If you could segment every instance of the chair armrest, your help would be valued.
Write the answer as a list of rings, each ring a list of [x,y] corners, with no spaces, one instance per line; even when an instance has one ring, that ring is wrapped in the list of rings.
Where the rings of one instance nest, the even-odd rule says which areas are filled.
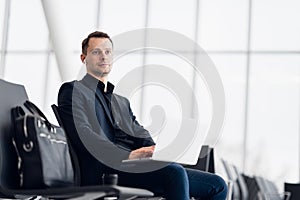
[[[227,182],[227,186],[228,190],[226,200],[232,200],[233,190],[233,181],[232,180],[228,180]]]
[[[274,193],[265,193],[260,191],[259,194],[260,195],[262,199],[276,199],[289,200],[291,196],[291,192]]]
[[[154,195],[153,193],[147,190],[143,189],[135,188],[131,188],[119,186],[111,186],[114,188],[119,191],[119,200],[127,199],[131,197],[131,198],[136,197],[153,197]]]
[[[44,189],[40,190],[14,190],[10,191],[13,196],[23,199],[27,197],[34,196],[39,196],[51,198],[64,198],[77,200],[82,199],[98,199],[102,197],[111,196],[118,196],[120,200],[126,199],[130,197],[151,197],[155,195],[148,190],[135,188],[126,187],[118,186],[84,186],[82,187],[57,188]]]
[[[291,196],[291,192],[287,191],[285,191],[284,193],[283,191],[284,199],[285,200],[289,200]]]

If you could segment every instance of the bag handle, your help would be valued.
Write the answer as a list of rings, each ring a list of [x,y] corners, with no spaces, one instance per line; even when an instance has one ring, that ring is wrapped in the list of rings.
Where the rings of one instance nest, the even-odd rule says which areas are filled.
[[[13,127],[15,127],[15,123],[14,123],[17,118],[25,115],[25,113],[22,107],[20,106],[16,106],[15,108],[11,109],[11,119],[14,125]]]
[[[50,122],[49,122],[47,118],[41,110],[33,103],[28,100],[27,99],[24,103],[24,106],[33,114],[37,115],[41,117],[45,120],[46,125],[48,128],[50,130],[52,126]]]
[[[22,117],[20,116],[25,116],[25,113],[22,107],[21,106],[17,106],[11,110],[11,115],[15,118]]]
[[[33,103],[28,100],[27,99],[24,103],[24,106],[33,114],[35,114],[43,118],[47,121],[49,120],[46,118],[46,117],[38,107]]]

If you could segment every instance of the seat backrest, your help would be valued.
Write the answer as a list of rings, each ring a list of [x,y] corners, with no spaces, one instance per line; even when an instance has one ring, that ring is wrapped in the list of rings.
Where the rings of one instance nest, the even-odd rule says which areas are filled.
[[[200,170],[212,173],[215,173],[214,158],[213,148],[208,147],[210,146],[204,145],[201,148],[200,154],[197,162],[196,165],[186,165],[184,166],[188,168]]]
[[[286,192],[290,192],[290,200],[299,200],[300,198],[300,183],[284,183],[284,191]]]
[[[258,188],[257,182],[256,182],[254,177],[249,176],[245,174],[242,174],[242,176],[244,179],[246,183],[248,191],[249,199],[250,200],[258,200],[259,186]]]
[[[214,148],[208,146],[208,156],[209,154],[208,159],[207,171],[211,173],[215,173],[215,163],[214,152]],[[200,153],[200,157],[201,159],[201,155]]]
[[[81,180],[80,176],[81,176],[80,172],[80,168],[78,158],[74,149],[71,142],[70,141],[69,136],[65,129],[64,129],[65,131],[69,148],[70,153],[73,166],[74,173],[74,177],[75,185],[80,186]],[[51,107],[59,124],[62,128],[64,128],[63,124],[63,123],[60,117],[59,110],[58,106],[54,104],[52,104]]]
[[[266,200],[270,199],[275,200],[282,200],[281,194],[279,193],[278,189],[275,184],[275,183],[265,178],[258,176],[254,176],[255,180],[257,183],[259,190],[260,193],[263,199]]]
[[[0,91],[1,95],[0,100],[0,186],[1,190],[10,189],[17,189],[19,186],[19,179],[17,165],[18,161],[16,152],[12,142],[12,135],[13,137],[11,118],[11,108],[21,104],[28,99],[24,86],[19,85],[8,82],[0,79]]]
[[[239,186],[237,180],[237,176],[233,173],[233,169],[232,167],[226,160],[222,159],[221,158],[221,162],[222,162],[226,173],[229,180],[231,180],[233,185],[232,188],[233,186],[232,190],[233,188],[232,195],[233,195],[232,198],[234,200],[240,200],[241,198]]]
[[[241,173],[235,165],[233,165],[233,168],[235,173],[237,177],[237,183],[239,187],[240,191],[240,196],[241,200],[248,200],[249,198],[249,194],[246,182],[244,179],[244,178]]]

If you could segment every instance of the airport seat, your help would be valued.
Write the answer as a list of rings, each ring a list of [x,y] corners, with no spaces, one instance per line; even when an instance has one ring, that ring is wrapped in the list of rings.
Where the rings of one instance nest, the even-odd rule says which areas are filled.
[[[286,200],[290,199],[290,192],[286,192],[282,193],[279,192],[277,187],[276,187],[275,183],[267,179],[260,176],[254,176],[254,178],[257,184],[259,191],[258,196],[259,194],[259,199],[264,200],[270,200],[268,199],[277,200]]]
[[[207,145],[203,145],[201,148],[200,154],[197,162],[196,165],[185,165],[184,167],[192,169],[195,169],[212,173],[215,173],[214,153],[214,149],[210,147]]]
[[[232,165],[233,171],[234,172],[236,177],[237,177],[237,182],[239,189],[240,195],[240,199],[243,200],[249,200],[249,193],[246,182],[244,178],[241,173],[235,165]]]
[[[139,196],[153,196],[153,193],[149,191],[141,189],[116,186],[101,185],[93,186],[87,186],[83,187],[76,184],[72,187],[39,189],[23,189],[19,187],[19,179],[17,166],[18,158],[12,142],[11,115],[11,108],[24,103],[28,98],[24,86],[11,83],[0,79],[0,93],[2,94],[0,98],[0,198],[13,199],[22,199],[40,196],[44,198],[55,199],[102,199],[108,196],[115,196],[122,200],[123,199],[132,199]],[[75,171],[76,167],[74,167]],[[75,177],[76,173],[74,173]]]
[[[222,159],[221,160],[221,161],[223,165],[228,179],[232,185],[232,194],[230,198],[233,200],[239,200],[241,199],[240,190],[238,185],[237,178],[236,174],[233,172],[233,168],[232,167],[226,160]]]
[[[222,160],[224,167],[228,177],[232,182],[233,180],[233,194],[232,199],[248,200],[285,200],[289,199],[290,194],[288,192],[282,193],[279,192],[278,189],[275,184],[271,181],[265,178],[258,176],[250,177],[246,175],[241,174],[237,168],[236,166],[228,164],[228,162],[224,160]]]
[[[289,192],[290,194],[290,200],[299,200],[300,198],[300,184],[298,183],[284,183],[284,190],[285,192]]]
[[[247,186],[248,192],[248,196],[249,200],[258,200],[258,196],[259,190],[258,186],[254,178],[251,176],[245,175],[247,174],[242,174],[242,176],[244,179]]]
[[[213,149],[206,145],[202,146],[199,158],[197,164],[192,166],[193,165],[186,165],[183,167],[200,170],[208,172],[215,173],[213,150]],[[59,111],[59,107],[57,105],[53,104],[52,103],[51,107],[53,111],[60,126],[63,127],[63,123],[60,117]],[[160,197],[156,196],[158,197],[153,197],[147,198],[143,197],[135,198],[138,200],[138,199],[151,200],[162,200],[165,198],[161,197]],[[74,149],[74,148],[70,142],[70,146],[71,154],[75,154]],[[74,156],[76,160],[76,156]],[[66,133],[67,135],[69,134],[67,133]],[[74,161],[77,162],[79,161]]]

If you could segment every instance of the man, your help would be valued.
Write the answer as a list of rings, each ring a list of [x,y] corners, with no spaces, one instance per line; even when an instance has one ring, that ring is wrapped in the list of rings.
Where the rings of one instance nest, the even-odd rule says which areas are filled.
[[[82,80],[65,83],[61,86],[58,97],[58,104],[62,120],[66,131],[71,134],[70,139],[78,156],[81,169],[82,179],[81,181],[82,185],[92,185],[99,184],[101,179],[101,175],[105,173],[117,173],[119,177],[119,185],[143,188],[153,191],[156,195],[163,195],[166,199],[175,200],[188,200],[191,196],[196,198],[207,199],[222,200],[226,198],[227,188],[223,179],[216,175],[195,170],[186,169],[178,164],[170,164],[160,169],[152,171],[140,173],[126,172],[115,166],[120,165],[121,160],[148,157],[150,157],[153,153],[155,145],[148,131],[143,128],[136,120],[131,110],[129,102],[126,98],[113,93],[114,86],[108,80],[108,75],[112,68],[112,58],[113,44],[109,36],[105,33],[96,31],[90,34],[82,43],[82,49],[81,60],[86,66],[87,73]]]

